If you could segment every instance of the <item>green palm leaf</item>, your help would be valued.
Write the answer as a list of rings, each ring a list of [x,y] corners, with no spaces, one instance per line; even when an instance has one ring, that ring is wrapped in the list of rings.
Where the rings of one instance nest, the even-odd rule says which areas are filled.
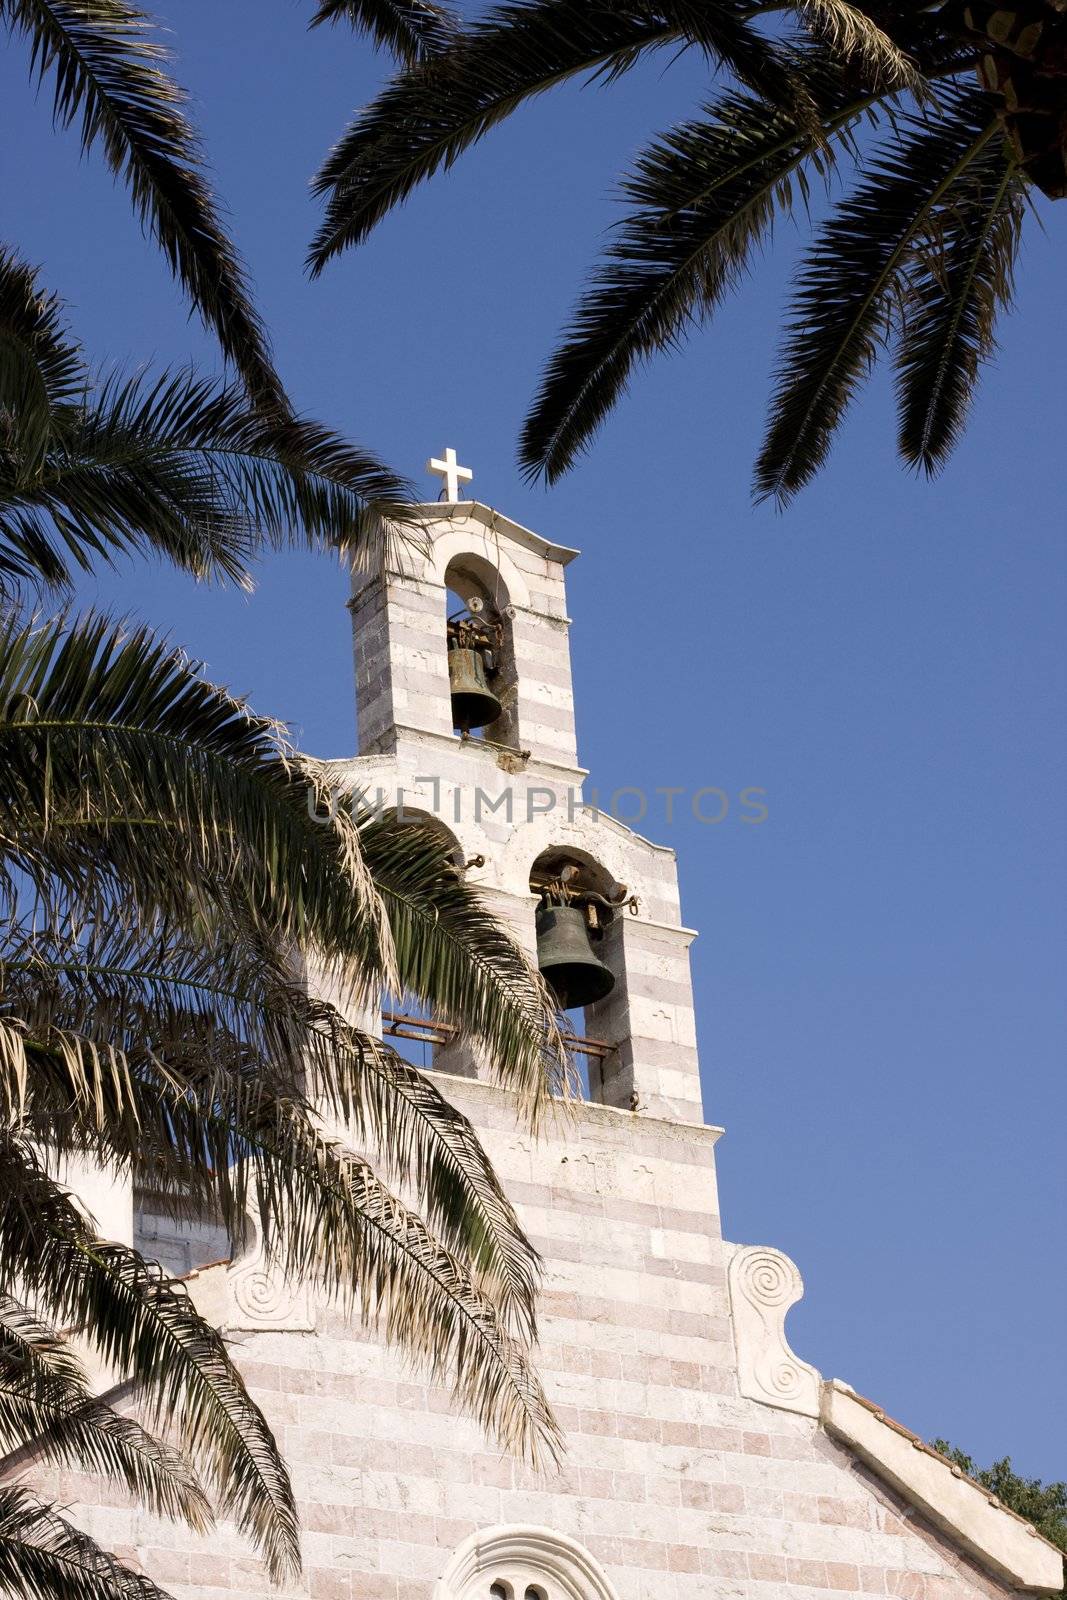
[[[56,1508],[41,1501],[25,1487],[0,1485],[0,1589],[14,1600],[171,1600],[170,1596],[144,1575],[136,1573],[59,1515]]]
[[[183,372],[108,378],[82,405],[54,419],[50,448],[32,483],[24,483],[0,469],[0,537],[25,574],[55,584],[71,581],[71,563],[84,570],[119,553],[159,554],[202,580],[228,579],[250,588],[249,563],[266,545],[291,546],[301,540],[310,548],[335,550],[359,567],[378,559],[384,547],[387,517],[404,515],[400,503],[408,487],[367,455],[311,420],[262,421],[236,388]],[[48,561],[36,564],[20,545],[29,524],[51,551]]]
[[[162,555],[202,579],[224,577],[248,585],[249,560],[267,544],[332,549],[356,567],[378,562],[393,524],[406,539],[403,504],[410,487],[361,450],[311,420],[292,417],[263,419],[238,388],[183,371],[93,380],[61,326],[58,301],[44,293],[34,272],[10,252],[0,249],[0,573],[54,586],[70,583],[72,572],[132,551]]]
[[[61,621],[0,631],[0,752],[8,780],[0,789],[0,864],[6,859],[9,884],[14,870],[27,873],[50,912],[55,908],[55,880],[69,895],[86,896],[94,882],[119,886],[132,911],[165,911],[187,928],[237,902],[272,938],[323,950],[342,963],[358,962],[363,978],[392,977],[391,955],[383,912],[361,855],[357,829],[343,811],[324,824],[308,815],[317,780],[315,767],[286,754],[275,727],[199,676],[194,665],[138,628],[128,634],[104,618],[89,617],[66,629]]]
[[[385,819],[369,821],[359,828],[362,856],[386,911],[396,958],[396,992],[406,992],[430,1006],[435,1015],[457,1027],[459,1037],[479,1046],[497,1080],[517,1094],[521,1106],[535,1123],[548,1109],[550,1096],[563,1090],[568,1080],[568,1062],[554,1003],[535,966],[510,933],[490,913],[478,893],[449,863],[446,845],[431,831]]]
[[[61,305],[56,295],[43,295],[33,270],[0,244],[0,460],[12,465],[3,469],[20,484],[33,481],[43,463],[50,438],[54,409],[77,402],[86,382],[80,354],[65,336],[61,321]]]
[[[224,229],[204,174],[198,141],[184,114],[184,94],[165,71],[166,52],[152,39],[148,17],[122,0],[0,0],[0,20],[31,44],[31,74],[39,81],[53,79],[53,121],[63,128],[80,119],[83,151],[101,143],[109,169],[125,183],[139,219],[157,242],[173,272],[243,380],[254,403],[270,415],[286,415],[289,405],[272,363],[267,335],[253,306],[243,266]]]
[[[1023,187],[1002,146],[992,143],[970,167],[965,181],[953,187],[931,220],[930,237],[910,273],[896,360],[899,413],[899,450],[904,459],[932,474],[940,469],[960,437],[981,366],[995,349],[994,328],[998,313],[1010,306],[1013,292],[1013,271],[1023,220]]]
[[[27,1142],[5,1134],[0,1140],[0,1284],[22,1283],[26,1294],[47,1305],[54,1318],[77,1328],[119,1375],[137,1384],[150,1428],[161,1423],[175,1430],[185,1449],[201,1464],[218,1504],[257,1543],[273,1576],[280,1577],[298,1570],[297,1519],[287,1472],[263,1415],[252,1402],[219,1334],[197,1313],[184,1291],[128,1247],[95,1239],[82,1213],[45,1173]]]
[[[167,913],[177,925],[197,932],[237,913],[265,937],[319,957],[353,994],[377,983],[417,995],[486,1050],[499,1076],[534,1114],[566,1070],[565,1054],[549,996],[530,960],[453,867],[440,840],[421,831],[338,805],[331,819],[312,820],[308,805],[331,772],[280,750],[275,729],[199,677],[190,664],[136,629],[128,638],[104,620],[90,618],[65,631],[60,623],[0,632],[0,751],[8,777],[0,798],[0,868],[29,877],[50,916],[94,885],[104,916],[124,897],[132,914]],[[146,850],[146,831],[181,844]]]
[[[904,289],[909,260],[943,202],[967,177],[968,170],[995,136],[998,126],[989,97],[974,90],[945,92],[953,111],[938,118],[901,118],[902,133],[896,143],[882,148],[870,164],[868,178],[824,226],[801,272],[793,302],[788,342],[781,360],[769,425],[756,468],[757,493],[786,501],[812,477],[827,455],[834,431],[853,395],[873,364]]]
[[[318,173],[313,190],[328,200],[325,219],[313,243],[308,263],[316,276],[334,254],[362,240],[390,209],[405,199],[420,182],[441,168],[448,169],[467,148],[531,97],[581,72],[618,72],[633,64],[640,50],[677,38],[677,28],[642,5],[624,8],[588,4],[588,0],[512,0],[462,32],[445,54],[417,63],[385,89],[372,106],[357,116]]]
[[[807,113],[785,107],[771,109],[763,99],[741,93],[729,94],[707,109],[704,120],[682,124],[643,153],[623,192],[640,207],[619,227],[577,311],[565,342],[553,356],[524,429],[519,457],[527,473],[554,481],[570,466],[625,389],[636,364],[682,341],[691,325],[708,317],[725,295],[743,279],[753,249],[768,235],[777,211],[791,208],[795,190],[806,198],[811,169],[823,176],[834,160],[834,138],[852,149],[849,128],[883,93],[846,94],[838,76],[813,48],[792,58],[796,76],[803,77],[819,110],[815,127]]]
[[[811,170],[824,175],[851,123],[850,106],[884,122],[891,135],[856,194],[833,215],[800,277],[769,428],[757,469],[757,492],[787,499],[819,468],[842,411],[870,369],[887,327],[907,299],[919,242],[943,213],[956,159],[967,166],[1001,130],[1026,143],[1016,112],[1001,93],[973,90],[986,24],[945,9],[874,5],[865,0],[635,0],[514,0],[491,8],[426,59],[414,61],[355,119],[324,164],[315,185],[327,208],[309,257],[313,273],[348,245],[362,242],[387,212],[530,98],[581,72],[609,82],[664,45],[701,50],[714,68],[726,68],[738,83],[699,120],[683,123],[645,152],[623,190],[638,205],[615,233],[545,374],[522,435],[519,460],[527,474],[555,479],[571,466],[623,392],[637,363],[680,343],[746,269],[755,242],[768,238],[774,214],[808,198]],[[1010,266],[1008,242],[993,228],[990,253],[974,248],[994,273]],[[929,247],[932,281],[955,269]],[[955,138],[977,110],[972,146],[959,147]],[[969,372],[973,337],[966,333],[957,356]],[[901,115],[905,95],[926,112],[923,120]],[[1054,136],[1053,122],[1042,115],[1040,139]],[[982,230],[984,213],[971,209],[974,226]]]

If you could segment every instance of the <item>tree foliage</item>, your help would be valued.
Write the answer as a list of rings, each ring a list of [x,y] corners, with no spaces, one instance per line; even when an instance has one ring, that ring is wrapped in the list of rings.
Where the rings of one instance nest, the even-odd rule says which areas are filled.
[[[842,417],[884,351],[896,368],[899,454],[908,465],[931,475],[941,470],[963,429],[981,369],[994,351],[997,320],[1012,301],[1014,270],[1028,192],[1067,195],[1067,15],[1055,0],[1022,0],[1012,12],[946,1],[921,8],[879,0],[705,0],[502,0],[406,63],[371,105],[359,111],[321,167],[315,186],[326,207],[308,259],[315,274],[344,249],[363,241],[386,214],[532,98],[577,76],[608,86],[653,53],[695,51],[728,80],[695,117],[675,125],[640,152],[621,181],[625,209],[548,365],[523,430],[519,458],[528,475],[553,481],[575,463],[646,359],[679,346],[741,281],[781,215],[810,221],[813,193],[844,171],[851,186],[832,206],[796,276],[755,483],[756,495],[787,502],[823,466]]]
[[[404,485],[317,423],[263,413],[240,388],[185,372],[96,378],[64,328],[61,308],[13,252],[0,252],[0,1295],[0,1452],[104,1474],[149,1507],[204,1529],[218,1512],[244,1530],[277,1580],[299,1567],[297,1512],[284,1460],[221,1335],[197,1310],[185,1287],[128,1245],[102,1239],[56,1175],[86,1160],[177,1218],[191,1206],[220,1220],[237,1242],[254,1226],[267,1261],[381,1330],[505,1446],[535,1461],[558,1450],[559,1433],[532,1365],[539,1263],[471,1125],[426,1077],[312,991],[309,970],[354,1014],[387,989],[429,1007],[479,1050],[536,1123],[566,1068],[553,1005],[534,967],[460,873],[435,833],[370,813],[359,797],[324,806],[338,774],[293,750],[281,729],[208,680],[186,655],[141,626],[96,615],[41,617],[35,604],[82,572],[132,553],[161,556],[200,578],[244,582],[264,546],[297,541],[361,564],[381,561],[390,540],[414,537],[393,519]],[[73,1526],[58,1507],[22,1488],[0,1489],[0,1588],[36,1600],[158,1600],[158,1591]],[[56,1328],[75,1334],[132,1397],[133,1416],[94,1396]]]
[[[1045,1483],[1036,1478],[1028,1479],[1016,1472],[1009,1456],[998,1459],[987,1468],[979,1468],[971,1456],[942,1439],[934,1439],[930,1445],[970,1478],[992,1493],[1010,1509],[1026,1519],[1048,1540],[1067,1554],[1067,1482],[1059,1481]],[[1067,1584],[1059,1593],[1067,1596]]]

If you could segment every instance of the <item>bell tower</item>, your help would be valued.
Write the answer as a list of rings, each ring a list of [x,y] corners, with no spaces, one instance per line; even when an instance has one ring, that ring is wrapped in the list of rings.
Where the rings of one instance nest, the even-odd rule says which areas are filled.
[[[469,878],[540,966],[574,1025],[577,1053],[586,1059],[590,1098],[607,1105],[690,1122],[703,1122],[688,951],[694,933],[681,925],[675,855],[584,801],[576,743],[564,572],[578,552],[545,539],[481,502],[454,499],[418,506],[379,570],[355,573],[350,604],[354,634],[359,755],[333,768],[341,783],[447,831]],[[478,1076],[481,1064],[442,1044],[432,1063],[439,1070]],[[451,452],[427,465],[443,476],[449,496],[470,476]]]

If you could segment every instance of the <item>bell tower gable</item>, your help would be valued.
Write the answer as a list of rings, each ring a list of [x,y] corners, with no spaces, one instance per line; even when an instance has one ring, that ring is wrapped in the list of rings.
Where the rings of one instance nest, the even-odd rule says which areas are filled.
[[[431,505],[412,508],[411,527],[398,534],[381,569],[354,573],[351,603],[355,645],[359,754],[394,752],[406,739],[424,737],[452,740],[462,733],[454,712],[452,681],[459,668],[468,710],[480,690],[500,702],[502,716],[468,731],[520,754],[527,761],[576,773],[577,765],[564,569],[577,552],[545,540],[477,501],[451,506]],[[476,645],[450,664],[452,646]],[[456,636],[460,621],[474,632]]]
[[[619,1111],[640,1111],[681,1122],[703,1121],[689,961],[692,932],[681,924],[675,853],[642,837],[585,799],[576,748],[565,572],[576,551],[554,544],[477,501],[414,507],[411,524],[378,571],[355,574],[351,605],[357,670],[359,757],[346,765],[345,782],[384,806],[434,814],[455,840],[457,864],[537,964],[569,1027],[591,1099]],[[492,1069],[467,1042],[449,1039],[447,1025],[434,1042],[434,1068],[465,1077],[491,1077]],[[453,459],[437,463],[447,482],[461,470]]]

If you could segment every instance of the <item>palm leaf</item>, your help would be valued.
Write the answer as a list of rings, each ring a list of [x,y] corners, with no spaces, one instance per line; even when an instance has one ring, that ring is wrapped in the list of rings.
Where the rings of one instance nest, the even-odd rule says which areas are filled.
[[[390,519],[402,518],[407,485],[365,453],[310,420],[263,421],[237,389],[183,371],[106,379],[84,404],[54,420],[52,447],[32,484],[0,469],[0,537],[26,574],[54,584],[71,582],[71,564],[83,570],[127,552],[160,555],[201,579],[230,579],[250,588],[249,563],[265,544],[290,547],[300,539],[310,548],[335,550],[358,568],[380,560]],[[31,526],[50,552],[45,562],[26,549],[26,529]]]
[[[477,892],[450,863],[446,844],[431,830],[396,823],[392,818],[375,818],[360,825],[360,845],[366,865],[387,913],[395,956],[398,993],[409,992],[484,1053],[490,1073],[518,1096],[520,1106],[535,1123],[548,1108],[550,1096],[566,1088],[569,1067],[554,1003],[535,966],[504,925],[494,918]]]
[[[280,964],[246,951],[181,944],[143,929],[77,945],[49,940],[33,928],[11,929],[0,952],[0,1102],[39,1140],[64,1155],[78,1152],[111,1166],[118,1162],[165,1207],[190,1197],[217,1215],[236,1237],[243,1230],[251,1183],[261,1220],[271,1236],[286,1228],[298,1182],[304,1209],[329,1205],[321,1187],[314,1105],[340,1121],[361,1145],[376,1150],[395,1179],[413,1192],[439,1239],[464,1260],[508,1321],[533,1338],[537,1254],[527,1241],[469,1121],[445,1101],[430,1079],[385,1047],[352,1028],[330,1006],[311,1000],[288,983]],[[304,1166],[282,1189],[256,1166],[256,1140],[263,1127]],[[306,1099],[302,1082],[309,1071],[313,1083]],[[339,1214],[332,1225],[343,1233],[347,1219]],[[294,1263],[314,1275],[319,1263]],[[327,1241],[331,1261],[337,1253],[337,1241]]]
[[[376,43],[390,50],[402,61],[412,63],[435,53],[452,42],[458,27],[458,19],[450,9],[427,0],[319,0],[311,24],[312,28],[327,22],[348,21],[358,32],[368,34]]]
[[[43,294],[33,270],[5,247],[0,245],[0,459],[14,462],[17,482],[31,482],[41,468],[49,445],[55,407],[75,403],[85,383],[80,354],[63,333],[58,297]]]
[[[342,964],[358,963],[361,979],[389,981],[393,970],[384,913],[362,858],[356,827],[340,808],[332,821],[315,822],[309,813],[318,780],[315,766],[289,756],[274,726],[204,680],[182,655],[154,641],[143,627],[126,634],[108,620],[89,616],[67,629],[61,620],[0,630],[0,748],[7,780],[0,794],[0,861],[27,874],[48,909],[58,879],[70,894],[85,896],[94,882],[106,879],[126,899],[129,915],[164,910],[187,928],[237,902],[276,939],[320,949]],[[146,831],[158,830],[159,844],[146,848]]]
[[[171,1600],[170,1596],[145,1576],[128,1567],[59,1515],[58,1511],[19,1485],[0,1486],[0,1590],[14,1600]]]
[[[99,1474],[121,1485],[155,1515],[179,1518],[200,1532],[212,1524],[210,1504],[181,1454],[90,1392],[84,1375],[49,1328],[8,1297],[0,1295],[0,1450],[10,1453],[6,1467],[38,1461]]]
[[[53,918],[56,878],[70,897],[84,895],[92,882],[111,889],[100,908],[111,915],[121,894],[130,916],[164,912],[186,929],[241,912],[271,940],[301,947],[321,960],[356,994],[377,983],[418,995],[487,1052],[498,1075],[534,1115],[565,1072],[565,1054],[550,998],[530,960],[454,869],[440,840],[421,831],[337,805],[331,818],[312,821],[308,807],[332,773],[280,750],[275,729],[199,677],[188,663],[137,629],[127,638],[103,619],[88,618],[65,632],[60,623],[0,632],[0,753],[8,781],[0,798],[0,863],[29,877]],[[145,849],[146,828],[181,840],[181,848]]]
[[[798,9],[800,16],[839,57],[850,63],[857,63],[873,85],[917,90],[921,89],[921,79],[915,65],[893,39],[862,7],[847,0],[799,0]]]
[[[418,182],[453,163],[462,152],[528,99],[583,71],[610,80],[632,67],[645,52],[671,43],[699,48],[758,92],[781,104],[807,108],[808,96],[803,81],[790,70],[788,56],[751,25],[748,8],[731,0],[653,0],[624,6],[590,5],[587,0],[509,0],[456,36],[453,42],[400,75],[351,125],[316,177],[315,192],[328,198],[326,218],[313,243],[309,261],[314,275],[344,247],[362,241],[387,211],[407,197]]]
[[[43,291],[34,272],[10,253],[0,249],[0,574],[55,586],[71,582],[72,572],[130,551],[162,555],[202,579],[225,577],[248,585],[248,564],[265,543],[335,549],[355,568],[378,563],[389,541],[414,538],[403,509],[411,488],[372,457],[308,418],[268,418],[251,408],[241,388],[203,378],[188,370],[92,380],[60,323],[58,302]]]
[[[807,196],[809,168],[824,174],[834,159],[833,139],[849,141],[849,126],[883,96],[846,92],[838,74],[812,50],[793,57],[796,74],[804,78],[819,110],[815,128],[808,115],[743,93],[727,94],[699,120],[681,125],[649,148],[624,186],[625,195],[639,206],[618,229],[562,344],[552,359],[523,432],[520,459],[529,476],[542,473],[552,482],[566,471],[624,391],[636,364],[681,342],[691,325],[707,318],[744,275],[754,247],[769,234],[776,212]]]
[[[970,167],[965,179],[951,189],[931,220],[930,237],[918,251],[909,277],[902,329],[896,356],[900,452],[904,459],[934,475],[959,440],[981,365],[995,350],[994,327],[998,313],[1012,304],[1014,263],[1019,243],[1023,214],[1023,187],[1002,146],[991,144]]]
[[[275,1578],[295,1572],[299,1566],[296,1513],[286,1469],[262,1414],[251,1400],[219,1334],[196,1311],[184,1291],[128,1247],[95,1239],[79,1209],[45,1173],[27,1142],[5,1134],[0,1140],[0,1285],[17,1281],[59,1321],[76,1327],[118,1374],[138,1385],[150,1427],[162,1423],[175,1430],[186,1450],[201,1464],[219,1506],[255,1541]]]
[[[781,360],[766,438],[757,463],[756,486],[759,497],[774,496],[784,503],[815,474],[829,450],[833,433],[856,389],[873,364],[902,289],[909,254],[945,199],[997,133],[990,97],[973,90],[946,91],[945,100],[950,107],[935,123],[927,117],[901,119],[900,138],[874,155],[866,180],[825,225],[800,273],[792,307],[788,341]]]
[[[53,79],[53,118],[58,126],[67,127],[80,118],[83,151],[101,143],[109,169],[125,183],[139,218],[158,244],[170,267],[243,380],[254,403],[271,415],[286,415],[289,405],[272,363],[267,335],[253,306],[243,266],[223,226],[205,177],[197,139],[183,112],[184,94],[165,72],[166,54],[151,37],[148,17],[122,0],[0,0],[0,20],[31,43],[31,74],[39,81]]]
[[[354,120],[324,164],[313,185],[315,193],[328,198],[326,217],[312,245],[308,263],[315,276],[342,248],[360,242],[390,209],[405,199],[420,182],[441,168],[449,169],[458,156],[525,101],[578,73],[604,71],[610,74],[632,65],[641,49],[664,43],[678,35],[670,23],[641,5],[620,9],[588,4],[588,0],[512,0],[473,24],[445,51],[416,64],[387,87],[375,102]]]

